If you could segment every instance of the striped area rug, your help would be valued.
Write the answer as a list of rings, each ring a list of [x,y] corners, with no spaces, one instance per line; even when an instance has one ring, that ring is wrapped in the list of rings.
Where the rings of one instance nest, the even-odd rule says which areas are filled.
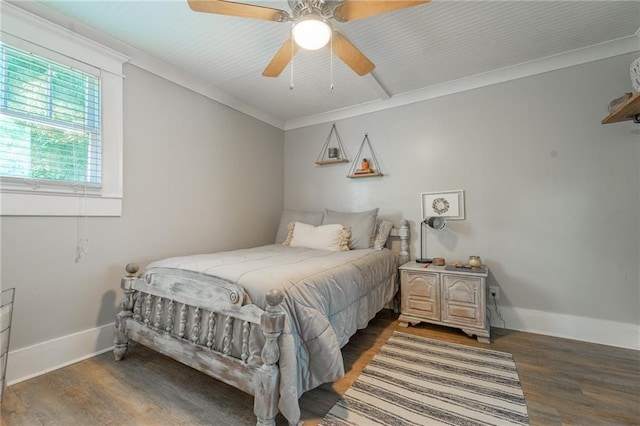
[[[321,422],[322,426],[345,425],[501,425],[529,425],[527,410],[515,365],[511,354],[461,345],[395,332],[370,362],[359,377]]]

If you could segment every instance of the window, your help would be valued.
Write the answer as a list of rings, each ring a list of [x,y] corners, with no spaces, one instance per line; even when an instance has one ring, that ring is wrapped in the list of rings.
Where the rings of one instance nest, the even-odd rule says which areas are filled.
[[[0,176],[36,188],[41,180],[51,185],[60,184],[57,189],[91,186],[94,190],[101,188],[101,129],[100,106],[100,80],[94,76],[0,43]]]
[[[123,100],[122,65],[129,59],[119,53],[42,19],[6,2],[0,2],[3,19],[0,42],[0,207],[2,216],[24,215],[35,216],[120,216],[122,209],[123,181]]]

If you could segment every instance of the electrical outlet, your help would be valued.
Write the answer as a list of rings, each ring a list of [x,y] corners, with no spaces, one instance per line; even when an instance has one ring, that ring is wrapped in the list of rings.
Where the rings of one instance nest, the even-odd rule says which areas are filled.
[[[496,300],[500,300],[499,299],[500,294],[499,287],[495,286],[490,286],[489,289],[489,293],[492,298]]]

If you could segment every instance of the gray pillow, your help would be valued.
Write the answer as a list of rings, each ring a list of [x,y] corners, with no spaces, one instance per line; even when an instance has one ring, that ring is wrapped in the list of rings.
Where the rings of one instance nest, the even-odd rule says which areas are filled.
[[[350,249],[364,249],[373,247],[378,209],[378,208],[372,210],[360,212],[341,212],[325,210],[322,222],[323,225],[328,224],[341,224],[350,227],[351,231]]]
[[[288,232],[288,224],[292,222],[299,222],[317,226],[322,224],[323,212],[314,212],[295,210],[285,209],[282,214],[278,230],[276,236],[275,243],[281,243],[286,240]]]
[[[376,224],[376,229],[373,247],[377,250],[382,250],[385,246],[385,245],[393,227],[393,223],[389,221],[381,219],[377,219]]]

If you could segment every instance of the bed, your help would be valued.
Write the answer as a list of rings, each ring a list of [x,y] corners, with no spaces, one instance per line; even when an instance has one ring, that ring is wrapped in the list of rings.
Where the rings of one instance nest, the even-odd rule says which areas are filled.
[[[169,258],[151,263],[142,272],[136,264],[127,264],[127,275],[120,281],[124,296],[121,311],[117,314],[114,353],[116,360],[124,359],[133,340],[254,396],[254,411],[258,425],[274,425],[276,414],[280,411],[291,424],[297,424],[300,418],[298,398],[306,391],[344,376],[341,349],[358,329],[364,328],[380,309],[391,306],[398,288],[398,265],[408,261],[409,230],[406,221],[396,228],[375,216],[370,241],[363,240],[361,231],[371,223],[371,213],[364,222],[362,212],[334,214],[331,225],[331,210],[309,217],[308,212],[283,213],[276,244],[226,252]],[[328,232],[328,228],[338,230],[348,233],[350,249],[332,250],[301,244],[304,230]],[[387,225],[384,247],[378,240],[383,222]]]

